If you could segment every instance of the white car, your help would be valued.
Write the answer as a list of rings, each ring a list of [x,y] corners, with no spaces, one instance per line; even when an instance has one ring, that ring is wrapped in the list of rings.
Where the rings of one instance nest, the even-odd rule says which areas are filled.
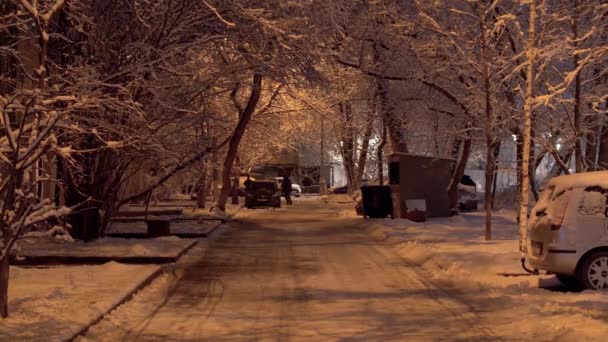
[[[476,186],[465,185],[459,182],[458,187],[458,202],[460,211],[466,211],[477,210],[478,206],[478,202],[476,190]]]
[[[295,197],[300,197],[300,196],[302,192],[301,186],[295,183],[292,183],[292,190],[291,195]],[[279,186],[280,188],[282,185],[283,177],[275,177],[275,180]]]
[[[527,252],[526,261],[535,268],[553,272],[564,284],[587,289],[608,289],[608,171],[601,171],[562,176],[551,179],[531,214],[528,230]]]
[[[300,197],[300,196],[302,192],[301,186],[297,184],[293,183],[292,186],[292,194],[296,197]]]

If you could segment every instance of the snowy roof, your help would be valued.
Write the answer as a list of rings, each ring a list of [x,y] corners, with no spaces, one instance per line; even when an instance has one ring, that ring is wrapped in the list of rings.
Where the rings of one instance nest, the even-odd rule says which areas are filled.
[[[587,172],[567,175],[556,177],[550,180],[548,184],[549,187],[563,188],[568,187],[573,188],[577,188],[591,186],[597,186],[608,187],[608,171],[597,171],[595,172]]]

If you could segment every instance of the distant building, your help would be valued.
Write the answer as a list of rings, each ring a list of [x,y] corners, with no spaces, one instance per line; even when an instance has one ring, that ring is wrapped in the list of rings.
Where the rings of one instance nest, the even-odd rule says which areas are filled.
[[[270,157],[256,165],[249,170],[250,175],[255,178],[267,178],[280,177],[287,174],[292,178],[293,182],[299,184],[303,187],[313,187],[319,185],[321,176],[320,157],[320,151],[318,146],[301,144],[295,148],[284,148],[270,153]],[[330,187],[334,185],[334,164],[330,162],[329,156],[326,154],[324,166],[324,176],[326,185]]]

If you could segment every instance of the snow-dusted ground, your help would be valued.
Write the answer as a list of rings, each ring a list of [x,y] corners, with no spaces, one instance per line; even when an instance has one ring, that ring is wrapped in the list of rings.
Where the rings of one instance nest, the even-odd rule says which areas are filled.
[[[404,220],[365,220],[355,216],[350,204],[326,203],[318,197],[297,200],[292,208],[240,210],[233,228],[210,244],[200,244],[177,263],[175,269],[159,278],[92,328],[82,341],[196,340],[326,340],[350,339],[364,341],[387,340],[415,340],[602,341],[608,333],[608,294],[588,291],[580,293],[566,292],[553,276],[529,276],[520,268],[517,240],[517,229],[511,212],[499,212],[494,219],[494,241],[484,241],[483,214],[474,213],[443,219],[433,219],[425,223],[415,223]]]
[[[519,337],[539,341],[594,341],[605,340],[608,335],[608,293],[589,291],[580,293],[568,292],[555,277],[550,275],[530,276],[521,268],[514,212],[498,212],[493,220],[493,241],[484,241],[484,217],[482,213],[472,213],[444,219],[432,219],[424,223],[416,223],[405,220],[370,220],[364,225],[374,237],[387,243],[410,265],[417,267],[434,282],[445,288],[458,289],[460,297],[482,316],[483,320],[490,323],[497,334],[507,338]],[[354,216],[353,211],[343,211],[344,216]]]
[[[20,250],[19,255],[36,257],[41,256],[47,256],[92,257],[173,257],[179,254],[190,245],[194,243],[195,239],[184,239],[172,236],[162,237],[147,239],[104,238],[88,243],[77,241],[72,242],[68,241],[52,239],[29,239],[20,242]]]
[[[366,341],[495,340],[492,331],[477,319],[464,304],[452,298],[451,294],[425,282],[413,268],[405,267],[400,257],[389,248],[373,241],[361,227],[363,220],[340,215],[340,206],[335,207],[316,200],[305,199],[294,202],[293,208],[245,210],[234,226],[205,249],[199,244],[178,263],[174,271],[160,278],[91,329],[82,341],[193,341],[197,340],[220,341],[326,341],[343,340]]]
[[[0,341],[65,341],[87,324],[118,303],[142,282],[159,270],[159,265],[127,265],[111,262],[100,266],[82,266],[39,268],[30,268],[10,267],[11,277],[9,291],[9,319],[0,320]]]

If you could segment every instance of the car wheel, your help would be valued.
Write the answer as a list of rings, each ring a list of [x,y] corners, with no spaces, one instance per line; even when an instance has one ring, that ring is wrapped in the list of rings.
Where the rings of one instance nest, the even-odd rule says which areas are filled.
[[[585,289],[604,290],[608,290],[608,252],[598,252],[588,256],[583,262],[578,273],[578,279],[580,283]]]
[[[555,274],[556,278],[564,285],[568,288],[571,289],[576,290],[580,289],[580,285],[578,280],[576,276],[564,274]]]

